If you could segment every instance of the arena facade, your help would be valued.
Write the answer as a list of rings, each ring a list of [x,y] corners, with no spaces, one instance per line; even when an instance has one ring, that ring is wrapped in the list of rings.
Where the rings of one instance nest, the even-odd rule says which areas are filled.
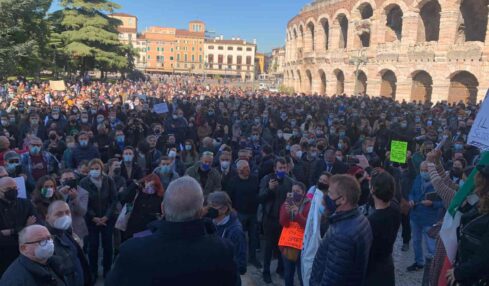
[[[488,0],[317,0],[303,8],[298,15],[289,21],[286,32],[286,49],[284,73],[284,83],[298,92],[326,95],[367,93],[372,96],[392,97],[400,101],[420,101],[477,102],[483,99],[489,86],[488,33]]]

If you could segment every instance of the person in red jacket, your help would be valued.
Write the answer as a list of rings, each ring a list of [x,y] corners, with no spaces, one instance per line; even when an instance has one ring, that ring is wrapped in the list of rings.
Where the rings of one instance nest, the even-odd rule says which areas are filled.
[[[307,219],[311,204],[310,200],[305,196],[306,192],[306,186],[300,182],[294,182],[292,188],[292,192],[288,193],[286,201],[282,205],[280,209],[280,224],[285,228],[289,227],[294,222],[298,224],[300,228],[304,231],[306,226]],[[300,249],[289,247],[284,247],[280,247],[284,264],[284,278],[286,286],[290,286],[294,285],[295,268],[297,267],[298,269],[299,280],[302,280],[300,270]]]

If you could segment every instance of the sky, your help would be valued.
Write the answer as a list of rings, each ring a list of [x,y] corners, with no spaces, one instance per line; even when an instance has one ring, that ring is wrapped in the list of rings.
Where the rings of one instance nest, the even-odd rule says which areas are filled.
[[[192,20],[203,20],[206,24],[207,30],[215,32],[216,36],[222,35],[226,38],[239,37],[248,41],[257,40],[259,52],[270,52],[273,48],[285,46],[285,30],[288,21],[296,15],[305,4],[312,2],[312,0],[111,0],[123,6],[117,12],[124,12],[138,17],[138,29],[140,33],[148,26],[164,26],[188,29],[188,22]],[[56,3],[51,10],[57,9]]]

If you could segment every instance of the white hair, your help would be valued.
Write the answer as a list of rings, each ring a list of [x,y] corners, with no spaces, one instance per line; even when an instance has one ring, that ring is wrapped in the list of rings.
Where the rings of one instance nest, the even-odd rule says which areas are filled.
[[[245,166],[249,166],[249,163],[245,160],[240,160],[236,163],[237,169],[239,169]]]
[[[36,230],[46,229],[47,231],[47,228],[43,226],[34,224],[26,227],[21,230],[18,235],[18,239],[19,245],[22,245],[29,241],[29,237],[32,235],[31,233]]]
[[[170,183],[165,193],[163,203],[162,202],[165,218],[166,220],[172,222],[183,222],[195,219],[203,206],[204,198],[202,189],[199,183],[193,178],[188,176],[184,176]]]

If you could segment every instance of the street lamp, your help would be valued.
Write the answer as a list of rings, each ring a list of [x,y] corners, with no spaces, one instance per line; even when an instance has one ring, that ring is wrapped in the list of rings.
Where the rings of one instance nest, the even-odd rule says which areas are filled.
[[[363,49],[358,51],[358,55],[356,56],[351,56],[349,60],[349,64],[351,64],[355,66],[355,71],[354,76],[355,74],[355,80],[354,94],[355,96],[358,92],[358,74],[359,68],[361,65],[365,65],[368,63],[368,59],[364,52],[364,50]]]

